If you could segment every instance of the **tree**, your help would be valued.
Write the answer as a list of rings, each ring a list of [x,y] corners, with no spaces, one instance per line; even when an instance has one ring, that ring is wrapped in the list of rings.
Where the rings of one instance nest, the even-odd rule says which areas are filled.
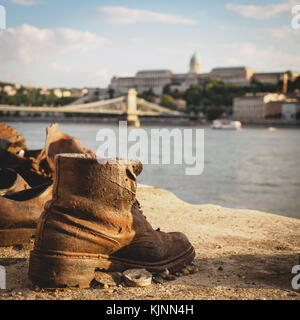
[[[171,88],[170,84],[166,84],[163,89],[163,94],[170,95],[171,95]]]
[[[273,92],[271,93],[281,92],[283,87],[283,82],[281,81],[278,82],[278,84],[265,84],[255,80],[252,80],[249,88],[245,87],[245,91],[255,94],[263,92]]]
[[[198,113],[200,110],[203,103],[203,88],[198,85],[192,84],[189,89],[186,90],[183,96],[183,97],[187,104],[187,111],[191,113]]]
[[[296,90],[300,90],[300,76],[298,77],[293,81],[289,81],[288,84],[288,92],[295,92]]]
[[[161,100],[161,105],[172,110],[177,110],[177,107],[172,96],[168,95],[164,95]]]
[[[206,115],[208,120],[211,121],[212,121],[218,118],[223,114],[224,110],[224,108],[220,106],[210,106],[206,111]]]
[[[113,99],[114,98],[115,90],[113,88],[109,88],[108,92],[109,96],[109,99]]]
[[[145,91],[139,95],[139,97],[146,100],[147,101],[152,102],[153,100],[156,96],[153,91],[151,87],[149,90]]]
[[[20,87],[20,88],[16,90],[16,95],[10,96],[2,90],[0,93],[0,104],[16,105],[17,106],[21,105],[30,106],[41,106],[45,105],[52,106],[62,105],[63,106],[71,103],[77,99],[70,97],[63,97],[59,98],[55,96],[53,90],[50,90],[50,95],[44,95],[40,93],[40,88],[35,88],[29,89],[24,87]],[[0,83],[0,87],[4,87],[3,83]],[[6,84],[9,85],[14,86],[14,84]]]

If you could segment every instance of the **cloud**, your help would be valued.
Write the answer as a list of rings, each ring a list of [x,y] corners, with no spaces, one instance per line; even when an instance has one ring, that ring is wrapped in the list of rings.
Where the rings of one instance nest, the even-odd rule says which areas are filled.
[[[30,6],[38,4],[36,1],[32,0],[9,0],[10,2],[21,5],[26,6]]]
[[[101,69],[96,69],[96,70],[89,74],[87,78],[92,82],[95,82],[93,83],[100,81],[104,82],[109,83],[109,82],[111,78],[110,70],[107,68],[105,67]]]
[[[267,29],[268,34],[272,36],[274,38],[283,39],[287,40],[287,38],[288,38],[295,35],[299,36],[300,34],[300,30],[295,30],[288,26],[282,26],[284,27],[272,28]]]
[[[245,43],[223,44],[222,46],[225,59],[225,65],[229,66],[233,64],[236,65],[245,65],[253,67],[257,71],[261,71],[265,70],[272,71],[279,71],[291,69],[296,70],[300,70],[300,56],[298,55],[280,51],[273,46],[262,47],[258,47],[254,44],[249,42],[243,42]],[[231,53],[234,52],[234,55]]]
[[[225,43],[223,42],[211,44],[203,44],[197,47],[195,43],[190,43],[189,46],[195,48],[203,53],[204,66],[208,72],[212,69],[218,67],[248,66],[252,68],[257,72],[273,72],[291,70],[300,72],[300,57],[298,53],[300,50],[300,43],[296,46],[294,50],[287,50],[285,45],[282,45],[282,41],[280,39],[279,44],[273,43],[267,44],[266,42],[261,45],[251,42],[241,42]],[[222,52],[222,55],[218,54],[212,54],[212,52]]]
[[[18,27],[0,31],[0,59],[7,61],[16,60],[21,62],[24,64],[29,64],[47,55],[60,53],[61,54],[69,51],[78,52],[85,52],[91,48],[95,48],[104,44],[108,41],[101,36],[88,32],[84,32],[72,29],[65,28],[51,29],[42,29],[29,25],[25,24]]]
[[[132,24],[142,22],[157,22],[171,24],[179,24],[194,25],[198,23],[194,20],[190,19],[180,16],[181,15],[166,14],[150,11],[135,9],[131,9],[119,6],[112,6],[108,7],[104,7],[98,8],[93,16],[98,20],[114,24]]]
[[[226,5],[227,10],[229,10],[235,12],[244,17],[260,20],[264,20],[272,18],[287,12],[291,12],[292,7],[296,5],[298,1],[294,0],[290,0],[289,2],[280,3],[269,5],[262,6],[250,5],[235,5],[230,3]]]
[[[65,65],[54,63],[56,62],[54,62],[50,64],[50,67],[52,70],[64,73],[70,73],[71,69],[71,68]]]

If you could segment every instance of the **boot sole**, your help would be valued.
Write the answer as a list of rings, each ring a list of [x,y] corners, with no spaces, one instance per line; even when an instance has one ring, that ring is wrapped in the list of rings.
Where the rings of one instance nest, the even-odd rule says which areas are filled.
[[[35,236],[36,229],[34,228],[16,228],[12,229],[0,229],[0,247],[4,247],[9,246],[18,245],[30,243],[31,239],[33,239]]]
[[[33,283],[37,284],[41,287],[52,288],[76,287],[83,288],[88,288],[95,277],[95,271],[102,270],[107,271],[122,272],[129,269],[136,268],[144,268],[153,273],[158,273],[163,271],[167,268],[171,272],[179,271],[186,265],[192,262],[195,256],[195,252],[193,246],[187,251],[176,258],[156,263],[149,263],[127,260],[105,255],[98,255],[88,254],[80,255],[68,253],[54,252],[35,250],[30,252],[29,274],[29,278]]]

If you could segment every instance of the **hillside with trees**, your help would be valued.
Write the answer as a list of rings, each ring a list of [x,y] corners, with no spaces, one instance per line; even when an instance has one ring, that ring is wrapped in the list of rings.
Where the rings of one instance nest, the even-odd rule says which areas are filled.
[[[267,92],[274,93],[278,93],[282,92],[283,85],[282,81],[275,85],[269,84],[264,84],[254,81],[248,86],[240,86],[232,84],[226,84],[220,80],[216,79],[217,80],[209,80],[201,84],[193,84],[184,92],[180,92],[177,90],[172,91],[170,85],[166,85],[163,91],[163,95],[161,99],[161,105],[171,109],[176,109],[175,99],[181,99],[185,100],[187,105],[186,112],[190,114],[198,114],[201,112],[210,120],[216,119],[224,113],[230,116],[232,114],[233,100],[235,97],[239,97],[248,94],[255,94]],[[300,76],[293,82],[289,81],[288,88],[288,92],[292,93],[300,89]],[[148,91],[144,96],[144,98],[150,101],[156,98],[154,94]]]
[[[72,97],[57,97],[54,93],[54,89],[47,90],[47,94],[43,94],[43,89],[37,88],[30,88],[23,86],[15,86],[15,84],[0,82],[0,104],[5,105],[9,105],[22,106],[20,105],[29,106],[45,106],[43,105],[52,106],[62,106],[67,105],[76,100],[76,98]],[[5,92],[5,87],[11,87],[11,93]]]

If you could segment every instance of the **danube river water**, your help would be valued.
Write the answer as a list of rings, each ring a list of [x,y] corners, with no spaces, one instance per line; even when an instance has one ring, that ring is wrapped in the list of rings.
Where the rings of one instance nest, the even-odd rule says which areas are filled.
[[[270,131],[265,128],[249,128],[238,131],[213,130],[209,128],[204,128],[204,172],[198,176],[185,176],[185,165],[145,165],[142,173],[138,179],[139,183],[151,185],[166,189],[174,193],[183,200],[195,204],[215,204],[227,207],[236,208],[256,209],[286,216],[300,218],[300,130],[294,129],[279,129],[275,131]],[[78,137],[86,147],[96,152],[100,144],[96,139],[97,131],[109,127],[118,133],[118,126],[99,124],[77,124],[63,123],[59,125],[63,132]],[[17,129],[26,139],[29,148],[35,149],[43,148],[45,140],[47,123],[22,123],[14,122],[9,124]],[[143,129],[149,134],[152,127],[146,125]],[[165,127],[170,131],[176,127]],[[194,140],[193,149],[197,148]],[[183,127],[178,127],[183,131]]]

